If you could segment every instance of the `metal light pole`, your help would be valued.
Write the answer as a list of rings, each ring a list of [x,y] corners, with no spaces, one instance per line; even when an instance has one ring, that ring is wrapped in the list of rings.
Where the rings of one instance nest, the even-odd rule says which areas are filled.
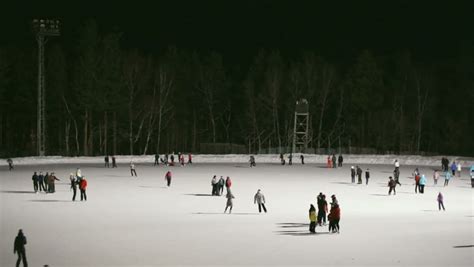
[[[60,36],[59,20],[43,19],[33,19],[33,28],[35,32],[38,45],[38,85],[37,118],[37,150],[39,156],[44,156],[46,151],[45,136],[46,127],[45,122],[46,122],[45,113],[45,91],[44,58],[44,48],[47,35],[48,36]]]
[[[306,152],[308,145],[310,141],[309,134],[309,112],[308,101],[305,99],[301,99],[296,102],[296,107],[294,121],[293,141],[292,152],[293,153],[297,152],[297,147],[299,152]]]

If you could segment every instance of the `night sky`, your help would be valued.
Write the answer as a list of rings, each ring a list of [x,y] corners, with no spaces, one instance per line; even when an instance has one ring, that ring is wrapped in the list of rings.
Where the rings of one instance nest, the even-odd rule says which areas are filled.
[[[80,24],[87,18],[94,18],[103,32],[118,31],[123,32],[123,48],[137,48],[146,52],[159,53],[170,45],[200,51],[215,50],[223,54],[225,60],[232,63],[243,64],[249,63],[260,48],[278,49],[290,57],[304,49],[313,50],[331,60],[342,63],[351,62],[362,49],[369,49],[379,56],[397,51],[409,51],[421,61],[445,60],[455,56],[461,47],[474,45],[474,7],[469,1],[390,1],[326,1],[322,2],[308,1],[168,1],[149,1],[145,4],[134,1],[126,4],[84,2],[74,4],[64,1],[54,3],[46,1],[33,1],[29,3],[3,4],[1,20],[2,34],[0,44],[11,44],[17,46],[31,46],[32,35],[29,29],[31,18],[41,16],[59,17],[63,24],[63,34],[59,41],[66,44],[73,44]]]

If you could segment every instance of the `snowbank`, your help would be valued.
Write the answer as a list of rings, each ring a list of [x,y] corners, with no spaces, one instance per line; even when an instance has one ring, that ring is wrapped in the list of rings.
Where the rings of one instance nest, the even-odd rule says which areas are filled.
[[[344,155],[344,164],[372,164],[391,165],[397,158],[401,165],[422,166],[441,166],[441,156],[436,156],[430,157],[414,155]],[[73,157],[51,156],[45,157],[28,157],[12,158],[15,165],[30,165],[53,164],[95,164],[104,162],[103,156],[91,157]],[[201,154],[197,155],[193,155],[193,163],[247,163],[249,159],[249,155],[235,154],[225,154],[221,155],[209,154]],[[153,163],[154,159],[154,155],[137,156],[121,155],[116,157],[118,164],[128,163],[132,160],[136,163]],[[257,164],[262,163],[279,163],[279,155],[275,154],[261,154],[255,156]],[[305,163],[325,164],[327,160],[327,155],[303,154],[305,158]],[[456,162],[460,161],[463,167],[468,167],[474,165],[474,158],[450,156],[447,158],[452,162],[454,159]],[[300,162],[300,154],[296,154],[292,157],[295,164]],[[0,165],[7,165],[6,159],[0,160]],[[286,161],[289,154],[285,154]],[[176,154],[174,159],[177,160]]]

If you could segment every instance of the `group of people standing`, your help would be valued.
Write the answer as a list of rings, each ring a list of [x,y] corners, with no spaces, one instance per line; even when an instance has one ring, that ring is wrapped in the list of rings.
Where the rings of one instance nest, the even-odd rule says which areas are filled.
[[[104,166],[108,168],[110,168],[110,159],[109,155],[106,155],[104,158],[104,162],[105,162]],[[111,158],[112,164],[112,168],[117,168],[116,160],[115,156],[112,155]]]
[[[281,165],[285,165],[286,163],[286,161],[283,153],[280,154],[280,159]],[[293,156],[291,152],[288,156],[288,165],[292,165],[293,161],[292,162]],[[299,157],[301,162],[301,164],[305,164],[304,160],[304,156],[302,153]]]
[[[211,193],[214,196],[221,196],[223,193],[224,185],[226,188],[227,193],[228,193],[232,184],[232,181],[230,177],[229,176],[224,180],[223,176],[220,176],[220,180],[219,178],[218,180],[216,175],[214,175],[211,181],[212,190]]]
[[[333,156],[329,155],[328,154],[327,161],[327,168],[333,168],[342,167],[343,161],[343,156],[341,154],[336,158],[335,154],[331,155]]]
[[[159,166],[160,162],[164,165],[169,166],[174,166],[175,164],[175,158],[174,153],[170,154],[163,154],[163,158],[162,156],[161,159],[159,154],[155,154],[154,161],[154,166]],[[180,152],[178,152],[178,156],[177,154],[179,164],[182,166],[186,165],[185,164],[185,155]],[[192,164],[192,155],[190,152],[188,155],[188,159],[187,164]]]
[[[70,173],[70,188],[73,192],[72,202],[73,201],[75,201],[77,190],[79,187],[81,201],[87,201],[86,188],[87,190],[87,182],[86,178],[82,175],[81,171],[78,167],[75,174],[74,173]]]
[[[358,166],[351,166],[351,182],[355,184],[355,180],[356,174],[358,179],[358,184],[362,184],[362,179],[363,169]],[[368,184],[370,177],[370,171],[368,167],[365,172],[366,185],[368,185]]]
[[[33,175],[32,174],[33,188],[35,193],[41,192],[50,193],[55,193],[55,181],[61,180],[56,177],[54,172],[50,172],[52,173],[50,175],[47,171],[45,175],[41,172],[40,171],[38,175],[35,171]]]
[[[326,225],[326,214],[329,221],[329,233],[339,233],[340,228],[339,223],[341,217],[340,213],[340,209],[338,201],[335,195],[331,195],[331,208],[327,216],[328,208],[328,204],[326,200],[326,197],[321,191],[317,197],[317,203],[318,211],[316,216],[316,210],[313,204],[310,204],[309,214],[310,224],[309,231],[312,233],[316,233],[316,223],[320,226]]]

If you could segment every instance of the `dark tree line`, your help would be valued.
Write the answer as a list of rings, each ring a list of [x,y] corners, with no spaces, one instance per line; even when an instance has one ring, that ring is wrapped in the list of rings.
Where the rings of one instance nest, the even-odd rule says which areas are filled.
[[[459,56],[448,60],[420,60],[406,51],[378,56],[367,50],[361,52],[349,63],[332,62],[316,52],[308,50],[289,56],[278,50],[260,50],[249,66],[237,66],[227,63],[221,54],[211,51],[199,52],[171,47],[158,55],[121,47],[122,34],[116,32],[101,33],[94,21],[87,21],[77,33],[77,42],[67,47],[59,42],[51,42],[46,49],[46,73],[47,155],[146,154],[183,151],[200,152],[200,143],[229,143],[245,145],[247,150],[253,153],[267,148],[291,146],[295,104],[301,97],[309,100],[311,141],[311,148],[363,147],[379,152],[444,153],[474,155],[474,52],[471,46],[459,49]],[[0,155],[34,155],[36,151],[37,53],[34,42],[30,47],[0,46]]]

